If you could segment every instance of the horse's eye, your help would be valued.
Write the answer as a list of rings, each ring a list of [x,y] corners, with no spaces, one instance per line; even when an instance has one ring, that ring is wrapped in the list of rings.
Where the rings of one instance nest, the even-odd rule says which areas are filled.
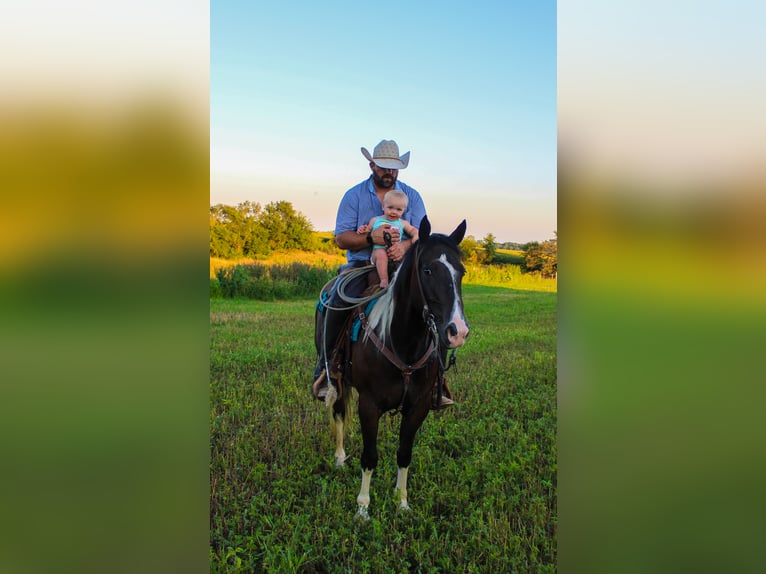
[[[424,268],[423,270],[424,274],[430,276],[432,273],[431,269],[429,268]]]

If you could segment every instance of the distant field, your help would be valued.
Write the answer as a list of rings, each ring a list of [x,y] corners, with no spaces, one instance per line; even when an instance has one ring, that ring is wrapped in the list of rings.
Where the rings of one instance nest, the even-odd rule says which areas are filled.
[[[222,267],[233,267],[237,265],[244,265],[256,263],[268,265],[282,265],[294,263],[302,263],[325,266],[338,267],[346,262],[345,255],[330,253],[319,251],[311,252],[294,251],[275,254],[265,259],[245,259],[229,260],[217,258],[210,258],[210,278],[216,278],[215,270]]]
[[[501,264],[507,264],[522,265],[524,258],[524,252],[517,250],[512,250],[498,249],[496,253],[495,262]]]

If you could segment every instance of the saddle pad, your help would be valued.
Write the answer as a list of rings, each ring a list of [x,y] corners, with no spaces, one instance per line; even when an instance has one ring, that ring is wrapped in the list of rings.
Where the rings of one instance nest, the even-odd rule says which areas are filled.
[[[354,319],[352,324],[351,335],[351,341],[355,342],[358,340],[359,334],[361,327],[361,321],[358,315]],[[365,310],[365,315],[368,315],[375,304],[379,299],[377,298],[370,301],[367,306]]]

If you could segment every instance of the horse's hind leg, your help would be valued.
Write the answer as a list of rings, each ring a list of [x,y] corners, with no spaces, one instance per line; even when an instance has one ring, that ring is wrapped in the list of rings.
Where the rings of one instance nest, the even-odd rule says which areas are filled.
[[[346,454],[344,448],[344,434],[345,430],[344,425],[346,406],[344,400],[335,400],[332,406],[333,410],[333,414],[334,430],[336,442],[336,449],[334,455],[335,463],[336,467],[344,466],[346,459]]]

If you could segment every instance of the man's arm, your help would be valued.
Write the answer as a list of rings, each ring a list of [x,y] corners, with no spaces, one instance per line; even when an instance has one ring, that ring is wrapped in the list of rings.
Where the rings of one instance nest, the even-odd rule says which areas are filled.
[[[335,236],[336,245],[341,249],[355,251],[372,246],[367,240],[367,234],[359,234],[353,230],[349,230],[341,233]],[[370,233],[373,243],[379,245],[385,245],[384,232],[388,231],[393,234],[398,234],[398,229],[386,224],[376,229]]]
[[[335,244],[341,249],[346,250],[357,251],[366,248],[370,246],[367,240],[367,234],[359,234],[353,230],[349,230],[335,236]]]

